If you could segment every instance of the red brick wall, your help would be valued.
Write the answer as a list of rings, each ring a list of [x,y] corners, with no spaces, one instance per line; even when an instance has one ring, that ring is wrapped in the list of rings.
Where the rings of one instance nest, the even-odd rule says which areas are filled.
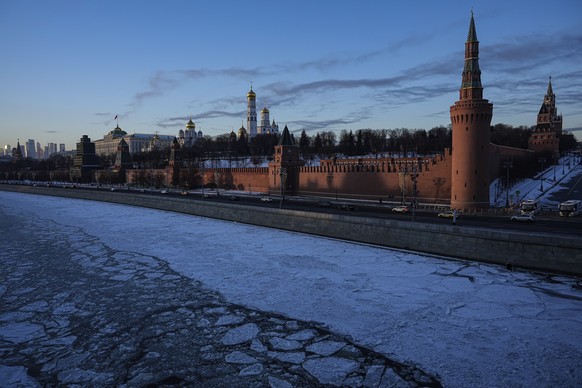
[[[354,159],[335,160],[334,164],[329,161],[322,161],[323,166],[299,168],[299,180],[298,194],[307,194],[325,193],[331,196],[347,196],[373,199],[380,198],[386,199],[391,197],[399,200],[402,196],[402,186],[407,190],[405,196],[407,201],[412,199],[413,184],[409,173],[404,173],[404,169],[399,162],[406,161],[410,163],[414,161],[419,165],[417,183],[417,197],[419,201],[446,202],[450,201],[450,189],[451,171],[450,158],[446,153],[433,158],[403,159]]]
[[[268,176],[268,168],[228,168],[206,169],[204,173],[204,183],[205,185],[213,183],[218,185],[219,188],[232,189],[247,191],[268,192],[269,185]]]
[[[534,158],[535,154],[532,150],[490,144],[490,181],[492,182],[499,177],[498,176],[502,163],[509,160],[514,161],[517,159],[521,159]]]

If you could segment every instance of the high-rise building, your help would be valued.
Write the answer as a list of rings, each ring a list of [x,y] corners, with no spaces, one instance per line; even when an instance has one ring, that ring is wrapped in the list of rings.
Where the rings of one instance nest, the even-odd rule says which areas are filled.
[[[49,152],[49,157],[54,154],[57,153],[57,144],[55,143],[50,143],[48,144]]]
[[[456,209],[481,209],[490,207],[489,190],[489,177],[490,127],[493,109],[493,104],[483,98],[483,88],[481,82],[479,64],[479,44],[477,37],[473,15],[472,12],[467,40],[465,44],[465,60],[459,99],[450,109],[450,114],[452,125],[452,151],[451,208]]]
[[[36,150],[35,141],[32,139],[28,139],[28,140],[25,145],[26,153],[26,157],[35,159],[37,158],[36,154]]]
[[[37,158],[40,159],[44,159],[44,154],[43,149],[40,143],[41,142],[37,142],[36,144],[36,148]]]
[[[5,144],[4,151],[4,155],[6,155],[10,156],[12,153],[12,148],[8,143],[6,146]]]
[[[66,151],[65,146],[65,145],[66,144],[63,143],[59,144],[59,153],[62,153]]]

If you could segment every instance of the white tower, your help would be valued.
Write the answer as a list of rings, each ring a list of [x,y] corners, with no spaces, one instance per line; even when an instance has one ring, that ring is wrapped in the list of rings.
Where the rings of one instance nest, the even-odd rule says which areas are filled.
[[[253,91],[251,85],[251,88],[247,95],[247,126],[249,133],[249,138],[254,138],[257,134],[257,123],[256,100],[256,95]]]
[[[265,108],[261,110],[261,120],[259,129],[259,133],[262,134],[266,134],[271,133],[271,129],[269,115],[269,111],[266,106]]]

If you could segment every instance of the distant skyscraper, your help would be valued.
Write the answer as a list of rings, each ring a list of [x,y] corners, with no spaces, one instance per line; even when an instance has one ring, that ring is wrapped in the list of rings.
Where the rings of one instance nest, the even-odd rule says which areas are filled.
[[[12,153],[12,148],[8,143],[6,146],[5,144],[4,151],[4,155],[11,155]]]
[[[4,156],[4,148],[0,148],[0,156]]]
[[[60,145],[59,143],[59,152],[65,152],[65,144],[61,143]]]
[[[55,143],[49,143],[49,157],[54,154],[57,153],[57,144]]]
[[[26,157],[30,158],[35,159],[37,158],[36,154],[36,150],[35,141],[32,139],[28,139],[28,140],[25,145],[26,153]]]
[[[43,151],[43,157],[44,159],[48,159],[50,157],[49,150],[49,146],[47,145],[48,146],[44,146]]]
[[[36,149],[37,159],[42,159],[44,158],[43,149],[40,143],[41,142],[36,142]]]

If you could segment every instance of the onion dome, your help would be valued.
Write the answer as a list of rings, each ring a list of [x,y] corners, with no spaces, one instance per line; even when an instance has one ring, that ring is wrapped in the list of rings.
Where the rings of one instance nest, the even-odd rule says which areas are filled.
[[[186,125],[186,128],[189,129],[194,129],[196,126],[194,122],[193,122],[191,118],[190,119]]]
[[[268,108],[266,107],[264,107],[261,111],[261,113],[266,114],[270,113],[269,112]]]
[[[185,133],[181,128],[179,131],[179,138],[184,138],[185,134]]]
[[[247,132],[245,128],[243,127],[245,126],[241,126],[241,127],[238,131],[238,137],[240,138],[245,137],[246,139],[247,135]]]
[[[203,132],[201,130],[199,131],[198,132],[197,137],[200,138],[204,137],[203,136]]]
[[[251,88],[247,95],[247,98],[255,98],[256,96],[256,95],[252,89],[252,85]]]

